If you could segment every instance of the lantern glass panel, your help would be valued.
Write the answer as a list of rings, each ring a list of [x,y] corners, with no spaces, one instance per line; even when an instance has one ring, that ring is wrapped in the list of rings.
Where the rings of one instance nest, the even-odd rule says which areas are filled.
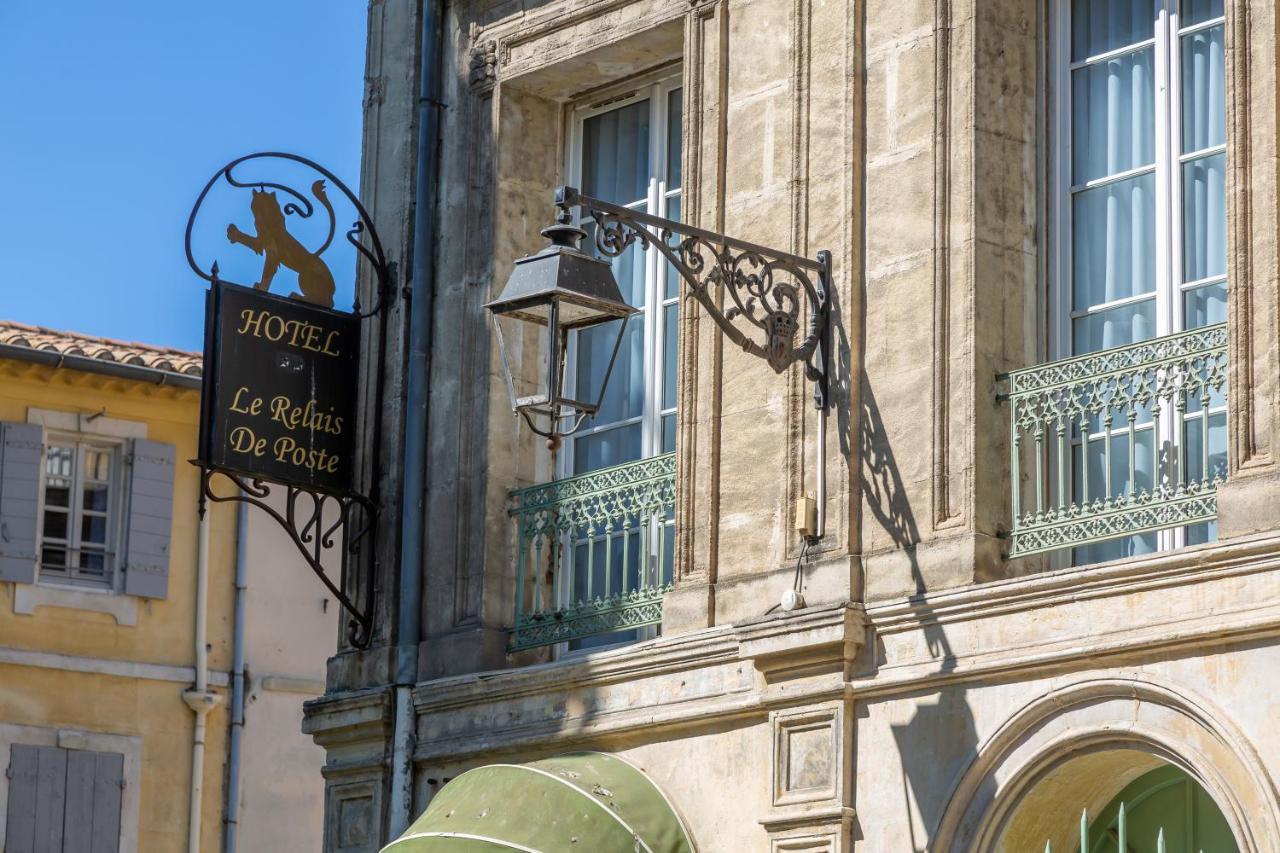
[[[547,382],[550,349],[548,325],[529,322],[519,315],[510,313],[502,314],[494,313],[493,319],[498,339],[508,391],[513,410],[523,401],[530,402],[539,399],[545,403],[548,391]]]

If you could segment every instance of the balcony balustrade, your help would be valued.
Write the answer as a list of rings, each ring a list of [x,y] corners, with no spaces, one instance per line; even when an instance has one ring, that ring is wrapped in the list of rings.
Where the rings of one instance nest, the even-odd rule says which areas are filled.
[[[567,642],[570,648],[639,639],[639,628],[661,624],[663,596],[671,587],[674,533],[675,455],[670,453],[510,492],[509,513],[517,524],[515,610],[510,644],[512,651]]]
[[[1015,371],[1004,376],[1011,428],[1012,527],[1010,557],[1018,557],[1216,520],[1216,489],[1225,479],[1227,346],[1226,324],[1219,324]]]

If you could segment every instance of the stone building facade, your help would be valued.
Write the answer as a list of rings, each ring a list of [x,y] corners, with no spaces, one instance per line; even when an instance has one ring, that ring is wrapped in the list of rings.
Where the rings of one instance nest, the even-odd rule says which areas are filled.
[[[385,494],[424,515],[422,598],[399,603],[397,519],[384,520],[378,564],[378,634],[369,650],[342,648],[330,662],[328,693],[308,706],[306,728],[327,751],[326,851],[374,850],[394,839],[448,781],[471,768],[595,749],[640,766],[680,812],[698,851],[1074,850],[1082,811],[1093,839],[1111,832],[1122,799],[1135,826],[1252,851],[1280,850],[1280,703],[1270,682],[1280,667],[1280,357],[1275,4],[1258,2],[707,0],[460,0],[444,5],[438,106],[441,124],[425,498],[400,495],[400,435],[384,440]],[[689,223],[803,256],[833,255],[833,403],[822,426],[801,368],[778,373],[732,344],[655,258],[615,262],[620,281],[651,281],[631,375],[636,410],[610,416],[620,433],[552,455],[510,412],[499,350],[483,308],[552,219],[551,188],[577,181],[608,197]],[[363,194],[403,272],[412,264],[421,8],[412,1],[371,3]],[[619,460],[675,487],[642,531],[595,527],[564,544],[545,591],[522,573],[535,539],[522,524],[521,489],[593,474]],[[660,625],[519,639],[522,617],[568,622],[609,609],[619,591],[661,596]],[[398,806],[394,658],[396,645],[416,645],[410,806]],[[595,573],[580,564],[598,551],[630,555],[632,538],[657,566],[649,580]],[[389,420],[403,416],[404,302],[391,309]],[[1150,793],[1166,775],[1205,816],[1189,824]],[[808,543],[792,522],[797,499],[817,496],[825,535]],[[421,636],[395,636],[399,607],[420,608]],[[517,341],[517,381],[531,378],[537,347]],[[803,607],[777,607],[787,589],[801,593]]]

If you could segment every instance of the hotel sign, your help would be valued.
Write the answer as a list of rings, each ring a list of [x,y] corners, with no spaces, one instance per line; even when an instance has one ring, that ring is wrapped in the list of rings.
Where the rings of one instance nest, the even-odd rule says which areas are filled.
[[[199,460],[202,466],[322,492],[345,494],[353,489],[355,415],[360,339],[360,317],[215,279],[207,295],[204,381]]]

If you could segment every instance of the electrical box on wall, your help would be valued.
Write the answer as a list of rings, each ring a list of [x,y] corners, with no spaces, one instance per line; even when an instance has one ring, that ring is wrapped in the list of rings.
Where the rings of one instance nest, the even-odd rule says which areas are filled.
[[[796,531],[805,538],[815,537],[817,533],[817,504],[815,495],[811,492],[797,499],[795,504],[794,523]]]

